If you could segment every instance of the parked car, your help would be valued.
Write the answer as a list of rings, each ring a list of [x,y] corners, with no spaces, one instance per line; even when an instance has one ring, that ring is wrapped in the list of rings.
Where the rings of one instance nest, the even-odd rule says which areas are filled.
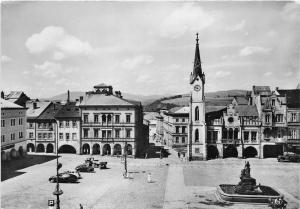
[[[74,174],[70,173],[66,173],[66,172],[64,173],[59,173],[58,175],[58,179],[59,183],[76,183],[78,181],[78,177]],[[57,176],[55,175],[56,176],[51,176],[49,179],[50,182],[52,183],[56,183],[57,181]]]
[[[107,162],[101,162],[95,161],[94,160],[93,165],[95,168],[106,169],[107,167]]]
[[[295,153],[289,152],[284,152],[283,155],[279,155],[277,158],[278,162],[300,162],[300,155]]]
[[[61,173],[70,173],[74,175],[79,179],[82,179],[82,176],[81,176],[79,171],[66,171]]]
[[[78,172],[93,172],[94,171],[94,167],[90,164],[84,163],[86,164],[82,164],[76,167],[75,170]]]

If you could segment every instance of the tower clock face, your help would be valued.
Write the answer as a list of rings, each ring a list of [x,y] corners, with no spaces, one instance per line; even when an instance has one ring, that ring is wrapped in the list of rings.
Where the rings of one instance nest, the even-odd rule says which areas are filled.
[[[201,89],[200,85],[195,85],[194,88],[195,91],[200,91]]]

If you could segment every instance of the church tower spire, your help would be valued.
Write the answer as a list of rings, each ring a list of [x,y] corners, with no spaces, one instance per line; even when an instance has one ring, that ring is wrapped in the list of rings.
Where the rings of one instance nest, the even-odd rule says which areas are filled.
[[[194,63],[193,72],[191,74],[191,78],[190,83],[193,83],[196,77],[199,76],[203,81],[204,75],[202,71],[201,60],[200,56],[199,43],[198,32],[196,35],[196,45],[195,52]]]

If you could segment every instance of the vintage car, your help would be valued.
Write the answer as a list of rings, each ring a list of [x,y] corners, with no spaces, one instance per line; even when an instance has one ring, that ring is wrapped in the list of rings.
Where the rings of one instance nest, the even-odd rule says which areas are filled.
[[[84,164],[79,165],[74,169],[78,172],[92,172],[94,171],[94,167],[92,165],[88,163],[84,163]]]
[[[65,172],[63,173],[59,173],[58,175],[58,179],[59,183],[76,183],[78,181],[78,177],[74,174]],[[49,179],[50,182],[52,183],[56,183],[57,181],[57,176],[55,175],[56,176],[51,176]]]
[[[283,155],[279,155],[277,158],[278,162],[300,162],[300,155],[295,153],[289,152],[284,152]]]
[[[81,176],[79,171],[71,171],[69,170],[61,173],[69,173],[75,175],[78,179],[82,179],[82,176]]]
[[[101,162],[95,161],[94,160],[93,165],[95,168],[106,169],[107,167],[107,162]]]

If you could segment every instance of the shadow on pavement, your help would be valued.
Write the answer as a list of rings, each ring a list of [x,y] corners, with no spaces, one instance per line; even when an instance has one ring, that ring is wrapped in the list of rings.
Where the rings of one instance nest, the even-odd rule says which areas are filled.
[[[169,151],[162,146],[157,146],[154,144],[152,142],[146,151],[144,158],[166,158],[170,155]]]
[[[21,172],[17,170],[23,169],[37,164],[40,164],[56,159],[56,156],[42,155],[28,155],[25,157],[20,158],[16,159],[13,159],[9,161],[7,161],[1,162],[1,181],[4,181],[11,178],[24,174],[26,172]]]

